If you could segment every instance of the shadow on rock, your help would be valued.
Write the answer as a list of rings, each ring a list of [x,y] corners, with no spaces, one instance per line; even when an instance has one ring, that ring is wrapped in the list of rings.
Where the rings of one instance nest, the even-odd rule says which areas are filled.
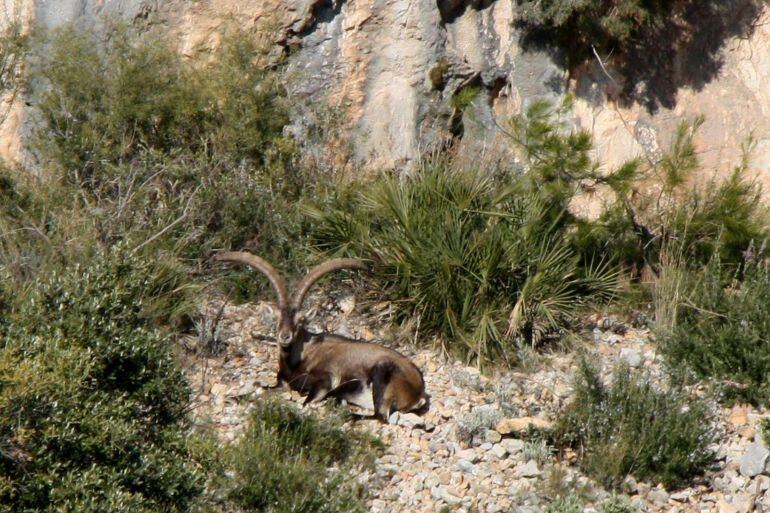
[[[649,112],[656,112],[660,107],[669,108],[675,107],[679,88],[688,87],[697,91],[716,78],[724,63],[723,49],[727,40],[737,37],[748,38],[753,34],[765,4],[766,0],[713,0],[707,1],[685,0],[670,2],[672,9],[653,17],[626,42],[622,48],[597,41],[576,41],[577,28],[569,24],[558,27],[545,27],[518,23],[522,31],[521,44],[525,50],[561,49],[556,55],[566,54],[566,58],[558,64],[569,67],[572,78],[586,78],[581,71],[598,64],[592,45],[602,54],[606,70],[617,84],[617,91],[608,90],[608,94],[626,104],[638,103],[646,107]]]

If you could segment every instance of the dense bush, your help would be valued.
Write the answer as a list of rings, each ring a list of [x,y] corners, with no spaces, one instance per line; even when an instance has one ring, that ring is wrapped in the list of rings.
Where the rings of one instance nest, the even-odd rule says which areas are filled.
[[[28,212],[18,228],[31,231],[35,245],[22,241],[9,241],[15,274],[29,274],[55,260],[82,259],[84,249],[125,243],[142,249],[143,253],[167,252],[181,257],[194,273],[212,249],[245,248],[258,251],[291,273],[301,267],[302,257],[300,204],[325,186],[325,176],[309,174],[297,166],[297,144],[282,133],[288,117],[280,71],[269,69],[264,49],[255,34],[227,30],[210,62],[183,61],[168,41],[150,32],[140,35],[124,25],[110,24],[98,32],[65,27],[44,35],[33,44],[30,87],[40,122],[30,142],[46,173],[23,177],[23,189],[33,191],[40,208]],[[241,269],[228,268],[224,275],[226,286],[242,295],[263,284]]]
[[[725,266],[716,261],[699,272],[687,273],[683,279],[676,321],[672,330],[659,333],[663,352],[672,366],[683,365],[699,378],[710,378],[725,385],[728,398],[748,400],[752,402],[766,404],[770,398],[770,306],[767,299],[770,295],[770,270],[765,262],[749,262],[739,274],[733,266]]]
[[[332,513],[366,511],[364,490],[349,473],[364,463],[372,448],[372,440],[365,436],[340,430],[340,419],[326,418],[322,421],[313,417],[299,414],[294,406],[276,402],[262,402],[257,404],[251,415],[247,431],[239,443],[230,449],[228,463],[232,477],[223,484],[229,502],[244,510],[277,513],[327,512]]]
[[[289,121],[281,103],[282,91],[274,77],[258,61],[263,54],[254,37],[240,32],[227,35],[210,64],[197,66],[183,61],[169,42],[151,33],[139,37],[131,28],[117,24],[98,32],[67,26],[50,33],[33,48],[32,89],[37,98],[36,107],[42,119],[36,145],[43,157],[61,167],[69,179],[81,186],[112,179],[108,165],[124,163],[140,156],[148,150],[168,154],[181,151],[221,158],[226,156],[236,162],[245,161],[252,166],[264,164],[281,139],[281,128]]]
[[[611,50],[622,50],[632,44],[644,27],[654,25],[658,19],[669,15],[674,4],[681,3],[681,0],[625,0],[609,2],[604,0],[559,0],[549,1],[519,0],[519,19],[534,33],[550,36],[570,51],[573,62],[590,57],[592,46],[603,52]]]
[[[685,484],[693,477],[704,472],[714,457],[709,447],[714,435],[704,403],[690,397],[683,391],[674,387],[664,390],[655,389],[645,376],[620,365],[614,372],[611,386],[603,384],[598,370],[583,361],[576,377],[574,398],[558,421],[556,438],[558,443],[581,448],[581,467],[606,487],[618,488],[629,473],[639,480],[663,483],[667,488]]]
[[[447,340],[463,340],[462,352],[481,361],[502,358],[510,363],[515,360],[513,340],[535,344],[563,327],[581,302],[590,296],[596,298],[612,290],[613,276],[579,264],[579,258],[566,241],[565,226],[553,211],[554,205],[527,190],[519,175],[509,174],[497,178],[474,171],[456,170],[439,162],[402,181],[386,177],[341,197],[335,203],[308,212],[318,221],[311,234],[317,247],[328,253],[344,253],[372,260],[376,265],[375,272],[396,304],[400,317],[420,316],[420,329],[441,335]]]
[[[189,394],[185,380],[174,359],[167,337],[152,325],[157,314],[177,311],[184,302],[184,288],[179,287],[180,276],[162,265],[115,251],[99,256],[94,264],[33,281],[23,297],[6,297],[7,309],[0,350],[0,438],[2,442],[0,505],[6,511],[187,511],[203,491],[202,470],[189,455],[186,410]]]

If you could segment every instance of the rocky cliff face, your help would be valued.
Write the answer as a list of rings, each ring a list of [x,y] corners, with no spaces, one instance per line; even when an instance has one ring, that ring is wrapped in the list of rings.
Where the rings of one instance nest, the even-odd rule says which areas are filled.
[[[69,21],[92,24],[104,13],[164,26],[179,39],[180,50],[188,56],[216,46],[220,27],[229,19],[250,27],[268,27],[278,47],[287,52],[295,98],[341,112],[343,129],[356,160],[377,167],[407,167],[425,154],[453,141],[467,155],[492,157],[510,146],[496,126],[537,98],[557,98],[568,92],[575,93],[574,123],[594,132],[599,159],[611,165],[634,155],[654,159],[669,143],[680,119],[702,113],[707,117],[698,137],[701,157],[707,168],[726,169],[739,157],[742,143],[752,134],[756,142],[753,164],[763,182],[770,186],[770,125],[766,121],[770,112],[770,15],[752,0],[727,0],[710,9],[699,7],[676,17],[668,28],[670,44],[640,48],[621,64],[599,55],[593,63],[568,71],[560,65],[558,53],[521,43],[521,33],[515,22],[516,2],[512,0],[111,0],[24,0],[19,11],[50,27]],[[481,91],[463,112],[454,107],[453,98],[471,86]],[[2,151],[12,154],[7,127]],[[307,123],[299,113],[294,129],[300,132]],[[691,29],[686,38],[675,32],[688,24]]]

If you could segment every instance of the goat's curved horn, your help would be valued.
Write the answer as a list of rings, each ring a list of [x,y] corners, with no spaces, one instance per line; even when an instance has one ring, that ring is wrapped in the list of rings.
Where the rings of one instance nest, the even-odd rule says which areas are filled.
[[[261,272],[266,276],[277,293],[279,309],[283,309],[288,303],[288,290],[285,280],[271,264],[260,257],[244,251],[237,252],[221,252],[214,255],[214,260],[218,261],[233,262],[245,264]]]
[[[337,258],[325,262],[316,266],[309,271],[298,284],[295,289],[292,299],[292,307],[296,312],[300,309],[307,293],[314,283],[324,275],[335,270],[346,269],[366,269],[367,267],[363,261],[347,258]]]

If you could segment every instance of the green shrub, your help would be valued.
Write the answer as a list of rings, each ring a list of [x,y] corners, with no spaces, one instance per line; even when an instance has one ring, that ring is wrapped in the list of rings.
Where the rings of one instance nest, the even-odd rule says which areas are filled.
[[[618,488],[629,473],[640,480],[663,483],[667,487],[676,487],[687,483],[692,477],[702,473],[714,458],[709,446],[715,438],[707,410],[702,402],[695,400],[679,389],[656,390],[643,375],[621,365],[614,371],[612,384],[608,386],[602,383],[598,370],[582,361],[576,378],[574,399],[558,421],[556,438],[559,444],[580,447],[582,452],[581,467],[606,487]]]
[[[583,505],[579,496],[575,494],[570,494],[570,495],[558,497],[545,508],[546,513],[583,513]]]
[[[599,180],[598,165],[591,157],[592,138],[589,132],[576,128],[570,123],[573,98],[568,96],[557,106],[546,100],[534,101],[523,114],[510,119],[508,135],[523,155],[521,160],[524,167],[523,183],[527,191],[538,196],[548,207],[549,221],[563,225],[575,220],[568,209],[570,201],[576,196],[583,180]],[[624,185],[635,177],[635,161],[604,178]]]
[[[21,269],[22,263],[26,256],[27,249],[35,240],[31,233],[26,233],[30,227],[27,218],[27,213],[34,201],[32,195],[19,186],[13,178],[9,170],[2,168],[0,172],[0,265],[6,268],[3,281],[5,285],[9,285],[9,281],[14,275],[23,274]]]
[[[747,181],[745,177],[747,166],[740,166],[724,181],[710,184],[704,191],[693,192],[682,208],[672,211],[669,238],[680,240],[686,246],[685,256],[688,262],[706,262],[717,256],[723,263],[735,265],[743,261],[745,252],[753,248],[758,249],[769,236],[767,212],[761,201],[761,191],[756,182]]]
[[[598,267],[581,266],[566,237],[565,226],[552,219],[552,206],[540,197],[522,190],[521,178],[512,174],[496,178],[475,171],[455,170],[439,162],[404,180],[382,177],[349,193],[340,195],[335,202],[307,211],[317,224],[311,230],[311,240],[325,253],[353,255],[374,261],[376,276],[397,306],[399,319],[419,316],[421,330],[464,343],[457,350],[482,364],[492,358],[514,363],[513,342],[536,344],[567,326],[567,322],[581,303],[611,291],[615,277]]]
[[[73,183],[78,184],[109,179],[100,175],[104,163],[117,163],[133,158],[143,147],[166,152],[175,146],[201,145],[196,133],[200,120],[195,115],[204,113],[203,100],[183,77],[180,62],[167,43],[161,40],[148,40],[137,45],[128,28],[122,26],[104,35],[68,26],[52,33],[49,41],[37,42],[31,86],[38,96],[37,107],[43,122],[35,144],[45,157],[57,163]]]
[[[65,27],[41,36],[34,46],[30,86],[41,122],[30,142],[46,167],[42,178],[23,177],[42,209],[22,221],[20,229],[40,234],[40,241],[32,247],[24,241],[8,241],[14,248],[16,274],[32,272],[35,266],[44,267],[52,260],[81,260],[83,247],[106,248],[119,243],[141,249],[144,254],[163,252],[182,257],[192,272],[200,272],[200,265],[213,249],[234,248],[255,250],[290,273],[301,267],[302,257],[300,203],[325,187],[325,177],[312,175],[296,166],[297,144],[281,133],[288,117],[281,72],[268,69],[264,48],[251,33],[226,29],[220,46],[209,62],[188,62],[179,57],[169,41],[153,33],[137,34],[132,28],[113,23],[99,32]],[[224,286],[244,296],[263,284],[241,269],[226,269]]]
[[[0,464],[3,480],[0,489],[0,507],[8,511],[187,511],[198,500],[203,488],[203,471],[189,456],[189,427],[186,414],[189,392],[185,379],[176,364],[168,337],[152,325],[154,318],[178,311],[185,298],[177,277],[153,263],[115,251],[98,257],[94,264],[49,277],[41,276],[29,285],[27,294],[6,300],[11,304],[2,334],[0,350]]]
[[[716,261],[704,269],[687,273],[683,278],[676,320],[672,330],[659,332],[663,354],[673,367],[684,366],[698,377],[727,382],[728,398],[766,404],[770,398],[770,308],[767,299],[770,295],[770,270],[764,262],[752,262],[745,266],[739,275],[732,266],[725,266]]]
[[[587,254],[604,253],[609,262],[638,270],[647,265],[658,274],[667,263],[667,252],[675,251],[681,264],[693,269],[701,268],[714,258],[719,258],[723,263],[735,266],[743,262],[746,251],[759,251],[766,255],[768,251],[763,243],[770,235],[767,212],[760,200],[760,189],[756,183],[745,179],[746,167],[740,166],[725,180],[712,180],[705,186],[692,189],[688,182],[686,195],[679,195],[684,184],[674,192],[661,195],[657,204],[642,203],[632,207],[635,213],[632,217],[621,202],[608,205],[596,222],[579,222],[574,242],[579,252]]]
[[[223,31],[221,44],[211,59],[209,64],[189,73],[192,86],[200,88],[205,99],[204,112],[210,113],[209,117],[199,114],[206,122],[200,129],[205,140],[212,142],[208,151],[215,157],[262,168],[268,171],[285,167],[288,172],[283,177],[287,183],[273,183],[273,188],[281,191],[302,186],[304,175],[291,175],[296,170],[289,161],[296,156],[295,142],[281,133],[289,121],[284,75],[279,71],[273,71],[267,55],[269,49],[258,36],[244,30],[227,26]]]
[[[577,220],[573,242],[581,254],[591,255],[600,254],[613,265],[622,265],[639,271],[646,266],[659,274],[663,266],[668,265],[673,253],[682,265],[697,270],[715,258],[735,267],[743,262],[745,252],[751,250],[768,255],[763,241],[770,237],[770,220],[767,209],[761,202],[761,190],[756,181],[747,178],[751,145],[745,146],[742,160],[725,180],[714,176],[709,180],[697,175],[702,172],[693,139],[704,118],[681,122],[671,148],[654,167],[633,160],[607,175],[591,172],[582,177],[590,183],[609,187],[613,194],[596,222]]]
[[[284,512],[349,512],[366,511],[364,490],[352,476],[357,465],[362,465],[373,443],[368,437],[341,430],[339,421],[329,418],[322,420],[301,414],[289,404],[274,402],[259,402],[251,414],[248,428],[242,440],[229,451],[228,466],[232,475],[224,485],[229,502],[242,509],[277,513]]]
[[[627,497],[613,493],[601,504],[600,509],[601,513],[639,513],[639,508]]]
[[[102,330],[139,328],[145,326],[169,325],[190,314],[195,304],[196,286],[190,285],[184,269],[172,255],[155,254],[150,257],[134,253],[119,245],[107,250],[96,253],[92,262],[54,273],[29,284],[29,293],[23,297],[23,302],[14,313],[12,319],[19,323],[27,323],[29,319],[36,318],[42,322],[31,323],[28,329],[45,331],[53,329],[65,336],[76,336],[80,333],[95,333]]]
[[[602,52],[627,48],[634,40],[645,26],[654,24],[657,18],[668,15],[672,6],[678,2],[674,0],[653,1],[643,0],[622,0],[618,2],[608,2],[601,0],[584,0],[580,1],[560,0],[545,2],[530,0],[519,0],[518,17],[533,32],[545,34],[553,38],[567,49],[573,62],[576,63],[591,56],[591,48],[595,47]]]
[[[744,254],[750,247],[759,245],[770,236],[770,220],[761,200],[761,189],[756,180],[747,179],[752,142],[744,145],[742,159],[726,179],[713,178],[703,185],[692,187],[693,183],[704,178],[697,176],[700,166],[693,139],[704,119],[700,117],[681,124],[671,150],[661,161],[658,172],[654,174],[655,180],[662,184],[655,208],[642,204],[648,211],[646,222],[652,226],[652,231],[663,241],[657,246],[662,249],[665,244],[675,244],[687,264],[697,268],[718,257],[726,265],[740,265],[744,260]],[[660,218],[659,226],[650,222],[653,216]]]
[[[761,435],[766,445],[770,445],[770,419],[763,419],[761,426]]]
[[[88,223],[83,234],[83,224],[74,228],[84,237],[96,239],[97,244],[109,245],[120,244],[139,249],[142,254],[163,253],[178,255],[194,275],[202,273],[199,263],[213,251],[225,248],[247,249],[257,252],[290,275],[299,271],[307,254],[302,244],[303,224],[301,206],[305,197],[313,195],[324,181],[323,177],[307,180],[305,189],[280,191],[274,182],[280,173],[271,174],[259,169],[240,166],[228,160],[214,162],[209,159],[181,155],[169,156],[147,153],[133,162],[115,166],[115,178],[91,190],[94,206],[86,209]],[[261,290],[265,282],[255,278],[253,273],[243,269],[229,267],[222,270],[222,287],[235,298],[254,297],[255,291]]]
[[[44,158],[57,164],[76,185],[97,184],[115,177],[106,166],[129,162],[149,151],[169,155],[183,152],[188,155],[201,155],[259,167],[282,160],[284,152],[292,153],[291,143],[280,134],[289,117],[282,99],[285,94],[276,73],[268,71],[264,58],[265,51],[253,36],[241,31],[226,31],[221,45],[209,63],[189,63],[182,60],[168,41],[152,32],[140,35],[125,25],[113,24],[99,32],[66,26],[44,36],[34,47],[31,77],[32,91],[39,98],[36,107],[43,122],[35,138],[35,146]]]

